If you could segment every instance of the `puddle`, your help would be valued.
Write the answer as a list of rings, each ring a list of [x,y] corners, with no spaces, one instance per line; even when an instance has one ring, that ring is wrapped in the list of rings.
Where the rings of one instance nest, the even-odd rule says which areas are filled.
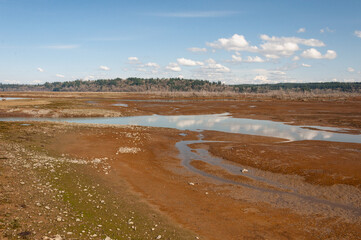
[[[0,101],[13,100],[27,99],[29,98],[24,98],[10,97],[0,97]]]
[[[215,142],[220,142],[218,141],[206,141],[202,140],[203,137],[200,133],[199,140],[183,141],[176,142],[176,146],[179,151],[179,157],[182,161],[181,164],[190,171],[208,178],[215,180],[216,182],[235,185],[247,188],[248,189],[263,193],[272,194],[277,196],[278,201],[290,201],[294,201],[294,198],[311,203],[325,205],[333,209],[336,208],[353,212],[357,214],[361,214],[361,210],[353,205],[345,204],[340,203],[305,194],[300,193],[299,190],[292,186],[285,183],[281,183],[263,176],[264,175],[257,173],[262,171],[257,169],[246,167],[250,171],[246,173],[242,173],[243,166],[211,155],[207,150],[201,149],[197,149],[195,150],[188,146],[191,144]],[[203,171],[191,165],[194,160],[202,161],[208,164],[219,167],[222,169],[227,170],[230,174],[238,176],[244,176],[265,184],[271,187],[263,187],[245,182],[240,182],[221,177],[208,172]]]
[[[125,117],[105,118],[24,118],[0,118],[0,121],[57,121],[77,123],[96,124],[133,125],[155,127],[160,127],[173,128],[181,130],[199,131],[206,130],[234,133],[274,137],[285,139],[285,141],[292,141],[313,140],[357,143],[361,143],[361,135],[355,135],[344,133],[329,132],[329,130],[336,131],[345,131],[345,129],[312,126],[318,129],[309,129],[305,126],[288,125],[284,123],[265,120],[259,120],[240,118],[234,118],[225,113],[223,114],[197,115],[184,115],[166,116],[162,115],[140,116]]]
[[[112,104],[112,106],[126,107],[128,107],[128,104],[120,103],[116,103],[118,104]]]

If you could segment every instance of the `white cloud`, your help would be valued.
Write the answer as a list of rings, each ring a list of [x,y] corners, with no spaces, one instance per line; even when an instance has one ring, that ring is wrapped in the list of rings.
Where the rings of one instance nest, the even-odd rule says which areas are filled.
[[[39,84],[43,82],[40,80],[33,80],[32,83],[35,84]]]
[[[259,56],[257,57],[249,57],[243,60],[238,52],[245,51],[257,53],[262,54],[265,58],[270,59],[278,59],[282,57],[290,57],[300,51],[301,49],[300,45],[312,47],[324,47],[325,43],[320,40],[312,38],[309,39],[296,37],[283,37],[269,36],[265,34],[259,35],[262,42],[259,46],[251,46],[244,36],[244,35],[235,34],[229,38],[220,38],[213,42],[207,42],[206,45],[212,48],[212,52],[216,49],[222,49],[228,51],[235,51],[237,55],[232,55],[232,62],[264,62],[265,60]],[[325,55],[319,58],[333,59],[336,57],[336,53],[330,49]],[[306,32],[305,28],[300,28],[298,32]],[[296,61],[299,60],[299,57],[296,57],[292,60]]]
[[[335,59],[337,56],[336,52],[332,50],[327,50],[326,54],[324,55],[323,55],[317,50],[313,48],[309,49],[308,49],[302,52],[301,56],[304,58],[317,59]]]
[[[148,71],[144,68],[137,68],[136,71],[142,72],[146,72]]]
[[[181,70],[181,69],[177,63],[169,63],[167,67],[166,65],[166,69],[169,70],[173,71],[174,72],[180,72]]]
[[[38,66],[37,71],[42,72],[44,72],[44,69],[39,67]]]
[[[139,57],[128,57],[128,60],[130,64],[140,64],[140,62],[138,58]]]
[[[292,60],[295,61],[297,61],[301,58],[298,56],[294,56]]]
[[[265,57],[271,59],[278,59],[281,57],[275,54],[265,54]]]
[[[253,63],[261,63],[265,61],[261,58],[262,57],[256,56],[254,57],[248,56],[246,60],[244,60],[244,62]]]
[[[61,74],[56,74],[55,76],[60,78],[64,78],[65,76]]]
[[[207,49],[205,48],[200,48],[194,47],[192,48],[188,48],[188,51],[196,53],[203,53],[207,52]]]
[[[258,51],[268,58],[275,59],[279,58],[282,56],[292,56],[296,51],[300,50],[299,45],[303,45],[317,47],[326,46],[322,41],[315,39],[306,39],[294,37],[276,37],[274,36],[270,37],[264,34],[259,37],[265,42],[259,46],[262,48]]]
[[[99,65],[99,69],[106,71],[109,71],[111,69],[109,67],[101,65],[100,67]]]
[[[360,39],[361,37],[361,31],[359,30],[355,30],[354,32],[355,36],[359,37]]]
[[[249,56],[245,59],[241,59],[243,58],[238,54],[239,55],[232,55],[232,62],[239,62],[256,63],[260,63],[264,62],[264,59],[260,58],[262,57],[257,56],[253,57]]]
[[[264,75],[258,75],[254,77],[254,80],[258,82],[265,83],[267,83],[271,81],[267,79],[269,78],[268,77]]]
[[[325,32],[332,33],[336,31],[334,30],[333,30],[328,27],[322,29],[320,29],[320,33],[327,33]]]
[[[351,67],[349,67],[348,66],[347,71],[351,73],[356,71],[355,70],[355,69]]]
[[[242,57],[241,56],[233,55],[232,56],[232,61],[235,62],[242,62]]]
[[[144,65],[144,66],[148,67],[159,68],[160,67],[157,63],[151,62],[149,62]]]
[[[306,29],[304,28],[299,28],[297,32],[298,33],[302,33],[306,32]]]
[[[93,75],[89,75],[85,77],[84,78],[83,80],[87,81],[91,80],[95,78]]]
[[[4,80],[5,83],[10,84],[19,84],[20,82],[16,80],[9,80],[8,79]]]
[[[231,38],[221,38],[216,41],[212,43],[205,43],[209,46],[213,48],[219,49],[223,49],[229,51],[256,51],[257,49],[257,47],[253,46],[249,46],[249,44],[243,35],[234,34]]]
[[[303,63],[301,64],[303,67],[307,67],[307,68],[311,67],[311,65]]]
[[[202,65],[202,69],[209,70],[219,73],[225,73],[230,72],[230,69],[227,67],[223,65],[216,63],[216,61],[215,60],[210,58],[211,59],[206,60],[207,65],[203,66]]]
[[[268,35],[264,34],[260,36],[261,39],[268,42],[285,43],[294,43],[308,46],[315,47],[322,47],[326,45],[321,41],[320,40],[311,38],[312,39],[306,39],[295,37],[274,37],[276,36],[269,37]]]
[[[178,58],[177,61],[179,65],[188,66],[200,66],[204,65],[204,63],[199,61],[195,61],[190,59],[180,58]]]
[[[80,46],[75,44],[71,44],[69,45],[54,45],[44,46],[43,48],[53,49],[64,50],[70,49],[74,49],[79,47]]]

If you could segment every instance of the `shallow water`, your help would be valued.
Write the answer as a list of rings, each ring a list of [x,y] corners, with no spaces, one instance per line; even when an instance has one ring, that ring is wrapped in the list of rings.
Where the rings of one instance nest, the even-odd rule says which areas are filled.
[[[117,106],[124,107],[128,107],[128,104],[120,103],[115,103],[117,104],[112,104],[112,106]]]
[[[215,180],[216,182],[235,185],[247,188],[247,189],[262,193],[270,194],[274,196],[279,200],[276,201],[282,201],[291,202],[291,204],[295,204],[295,200],[304,207],[309,204],[318,204],[333,209],[339,209],[349,211],[357,216],[361,215],[361,211],[358,207],[351,204],[344,203],[340,203],[322,198],[302,193],[297,189],[287,184],[280,183],[275,180],[266,178],[257,174],[258,169],[248,168],[250,171],[246,173],[242,173],[243,166],[228,161],[218,157],[212,156],[206,149],[196,149],[195,151],[188,145],[199,143],[203,143],[218,142],[216,141],[204,141],[201,134],[198,136],[200,140],[181,141],[177,142],[176,146],[179,151],[179,157],[182,161],[181,164],[190,171],[208,178]],[[231,180],[197,168],[191,165],[190,163],[195,160],[202,161],[208,164],[219,167],[233,175],[244,176],[258,182],[264,183],[271,187],[271,188],[251,183]]]
[[[0,97],[0,101],[7,100],[15,100],[26,99],[28,98],[24,98],[10,97]]]
[[[64,118],[60,119],[52,118],[0,118],[0,121],[57,121],[77,123],[98,124],[140,125],[138,126],[160,127],[173,128],[181,130],[186,130],[197,131],[208,130],[224,132],[264,136],[281,138],[287,141],[315,140],[341,142],[361,143],[361,135],[355,135],[344,133],[335,133],[329,131],[345,131],[345,129],[332,128],[328,127],[306,126],[296,126],[283,123],[266,120],[259,120],[240,118],[234,118],[225,113],[223,114],[197,115],[188,115],[166,116],[162,115],[140,116],[125,117],[105,118]],[[318,128],[316,129],[307,129],[307,127]]]

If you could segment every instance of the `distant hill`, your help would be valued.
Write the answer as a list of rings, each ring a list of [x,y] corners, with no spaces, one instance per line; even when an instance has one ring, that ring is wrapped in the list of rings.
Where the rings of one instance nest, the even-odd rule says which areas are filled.
[[[0,91],[48,91],[77,92],[139,92],[154,91],[181,92],[197,91],[216,92],[232,91],[230,92],[252,92],[263,93],[275,90],[309,91],[317,89],[322,90],[331,90],[347,92],[361,92],[361,82],[351,83],[330,82],[320,83],[289,83],[267,84],[251,84],[229,85],[222,84],[221,82],[212,82],[205,80],[197,80],[173,78],[167,79],[155,79],[151,78],[147,79],[139,78],[131,78],[123,79],[118,78],[114,79],[105,79],[90,81],[74,80],[76,81],[58,82],[48,83],[36,85],[16,84],[0,84]]]

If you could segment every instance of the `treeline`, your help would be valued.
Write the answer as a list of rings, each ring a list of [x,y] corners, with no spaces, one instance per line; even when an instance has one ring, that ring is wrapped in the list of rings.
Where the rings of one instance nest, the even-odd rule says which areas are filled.
[[[17,84],[0,84],[0,91],[44,91],[83,92],[157,92],[161,91],[168,92],[190,92],[192,91],[199,92],[203,91],[208,92],[223,92],[227,91],[232,92],[238,92],[242,93],[246,92],[259,93],[264,93],[276,90],[290,90],[298,92],[305,92],[315,90],[323,90],[349,92],[361,92],[361,82],[351,83],[330,82],[320,83],[289,83],[267,84],[251,84],[229,85],[222,84],[221,82],[212,82],[205,80],[198,80],[174,78],[167,79],[151,78],[147,79],[139,78],[131,78],[123,79],[117,78],[115,79],[104,79],[89,81],[85,81],[79,80],[63,82],[55,82],[35,85]]]
[[[252,92],[263,93],[275,90],[290,90],[298,92],[302,92],[314,90],[329,90],[345,92],[361,92],[361,82],[352,82],[354,83],[348,82],[343,83],[341,82],[325,82],[323,83],[289,83],[267,84],[259,84],[255,85],[249,84],[234,85],[235,90],[238,92]]]

